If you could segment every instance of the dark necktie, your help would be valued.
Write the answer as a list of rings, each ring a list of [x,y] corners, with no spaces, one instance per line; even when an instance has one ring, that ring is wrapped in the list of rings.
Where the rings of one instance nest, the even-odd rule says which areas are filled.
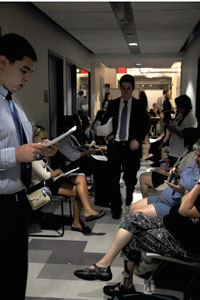
[[[20,145],[26,144],[27,142],[27,141],[22,125],[17,111],[13,101],[12,98],[11,93],[8,93],[6,97],[6,100],[8,100],[9,107],[12,114],[16,129],[17,132]],[[32,172],[31,163],[29,163],[21,162],[21,179],[25,186],[27,187],[30,185],[31,181],[31,174]]]
[[[119,135],[120,140],[123,141],[126,139],[126,133],[127,117],[127,112],[128,106],[127,108],[128,101],[125,100],[124,103],[124,105],[121,116],[120,128]]]

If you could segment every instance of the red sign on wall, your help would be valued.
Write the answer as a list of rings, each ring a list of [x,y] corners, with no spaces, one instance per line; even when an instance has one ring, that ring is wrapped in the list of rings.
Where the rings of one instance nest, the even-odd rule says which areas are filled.
[[[88,71],[83,70],[85,69],[80,69],[80,73],[84,74],[88,74]]]
[[[117,73],[126,73],[126,68],[124,67],[118,67],[117,69]]]

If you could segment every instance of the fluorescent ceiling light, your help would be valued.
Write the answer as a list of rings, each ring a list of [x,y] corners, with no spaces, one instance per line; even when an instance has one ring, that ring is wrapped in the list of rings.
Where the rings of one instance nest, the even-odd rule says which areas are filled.
[[[128,46],[138,46],[138,43],[134,42],[132,42],[128,44],[130,45]]]

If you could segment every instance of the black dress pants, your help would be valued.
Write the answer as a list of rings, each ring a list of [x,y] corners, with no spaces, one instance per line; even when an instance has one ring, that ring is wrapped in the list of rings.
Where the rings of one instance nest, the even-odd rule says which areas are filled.
[[[27,216],[27,201],[28,201],[24,192],[18,194],[18,196],[10,195],[0,195],[1,211],[1,217],[0,219],[1,229],[1,294],[7,299],[15,299],[24,300],[25,296],[27,279],[28,263],[28,239]]]
[[[140,166],[141,148],[140,150],[132,151],[129,148],[129,142],[124,142],[110,141],[108,145],[108,149],[107,153],[108,157],[108,164],[109,186],[109,197],[111,201],[111,210],[114,212],[121,212],[122,201],[120,187],[120,182],[121,172],[124,172],[123,178],[125,182],[126,188],[126,205],[130,205],[132,201],[132,195],[134,191],[137,180],[137,171],[139,170]]]

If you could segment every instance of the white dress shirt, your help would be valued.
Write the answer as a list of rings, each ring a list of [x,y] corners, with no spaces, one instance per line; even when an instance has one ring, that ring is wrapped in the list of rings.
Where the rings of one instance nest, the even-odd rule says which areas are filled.
[[[21,180],[21,173],[20,162],[16,162],[15,148],[20,146],[16,129],[12,114],[9,107],[8,102],[5,98],[8,92],[4,87],[0,86],[0,108],[1,106],[0,115],[0,194],[10,194],[15,193],[22,190],[24,186]],[[32,143],[32,127],[25,114],[21,106],[17,101],[13,99],[14,103],[19,115],[28,143]]]

